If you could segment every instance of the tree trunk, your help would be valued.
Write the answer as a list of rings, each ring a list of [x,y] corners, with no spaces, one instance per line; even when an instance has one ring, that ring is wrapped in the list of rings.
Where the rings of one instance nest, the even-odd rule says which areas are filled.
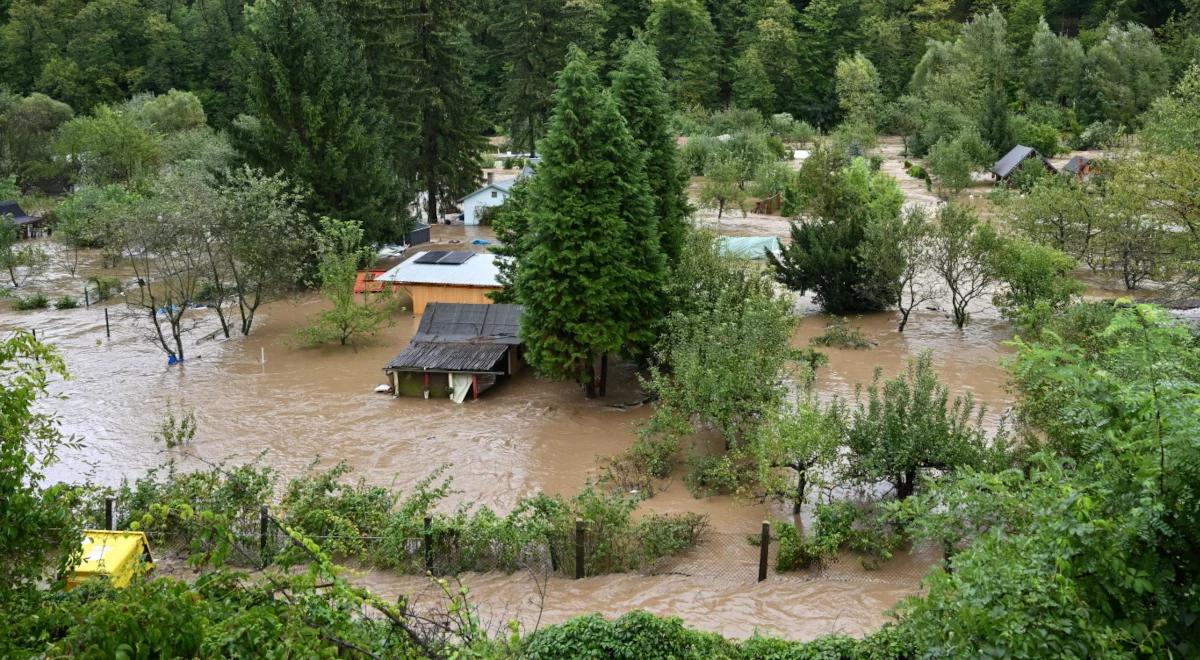
[[[917,475],[915,469],[908,469],[898,477],[895,486],[898,500],[902,501],[912,496],[915,490],[915,483]]]
[[[906,308],[900,307],[899,310],[901,314],[901,318],[898,327],[898,332],[902,333],[905,329],[908,322],[910,314],[911,314],[912,308]]]
[[[602,398],[606,396],[607,391],[608,369],[608,355],[605,351],[601,356],[598,395]]]
[[[798,476],[797,487],[793,507],[793,515],[800,515],[805,498],[805,493],[807,485],[807,479],[806,470],[797,468]]]

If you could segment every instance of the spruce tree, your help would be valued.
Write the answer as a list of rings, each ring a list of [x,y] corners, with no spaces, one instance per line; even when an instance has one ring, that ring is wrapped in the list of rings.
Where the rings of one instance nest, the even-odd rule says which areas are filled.
[[[273,172],[282,168],[289,178],[312,188],[310,203],[316,213],[352,218],[362,222],[368,241],[398,239],[406,230],[404,187],[392,167],[380,135],[387,133],[387,119],[369,94],[371,84],[360,45],[351,36],[344,20],[329,3],[280,0],[262,5],[253,13],[249,47],[241,58],[251,120],[238,122],[233,137],[251,165]]]
[[[669,129],[670,104],[666,91],[666,82],[653,49],[639,40],[630,43],[620,63],[620,68],[612,74],[612,94],[637,146],[644,154],[646,161],[646,174],[656,205],[655,218],[658,224],[663,252],[670,263],[674,263],[680,252],[685,231],[688,206],[686,195],[687,178],[679,158],[679,151]]]
[[[710,107],[715,103],[718,92],[718,60],[715,54],[719,45],[717,34],[705,5],[699,0],[654,0],[647,21],[647,39],[656,49],[665,75],[671,86],[672,95],[678,104]]]
[[[500,53],[505,61],[502,104],[509,127],[511,143],[515,148],[533,153],[536,149],[536,141],[542,137],[551,111],[555,75],[563,66],[569,45],[587,43],[596,39],[603,26],[601,20],[583,4],[559,0],[526,0],[502,6],[495,29],[502,47]]]
[[[469,5],[466,0],[342,0],[353,30],[366,44],[375,92],[392,112],[396,132],[390,138],[402,172],[428,195],[425,200],[426,221],[437,222],[439,205],[474,190],[480,180],[480,156],[484,147],[483,122],[464,60],[470,49],[464,28]]]
[[[557,378],[574,378],[592,392],[596,381],[596,357],[615,352],[638,354],[652,343],[662,315],[665,268],[654,211],[654,203],[645,174],[643,158],[609,93],[603,88],[596,70],[580,50],[572,48],[565,67],[558,77],[554,108],[546,136],[541,143],[542,161],[524,193],[519,210],[500,214],[503,221],[522,225],[525,235],[518,245],[515,267],[508,272],[513,298],[525,306],[521,332],[527,344],[529,362],[542,374]]]

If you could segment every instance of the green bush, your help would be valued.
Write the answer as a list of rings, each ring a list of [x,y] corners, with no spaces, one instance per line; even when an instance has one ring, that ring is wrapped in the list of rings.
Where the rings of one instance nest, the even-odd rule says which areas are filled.
[[[79,303],[77,299],[68,295],[64,295],[55,302],[55,309],[72,309],[77,308]]]
[[[848,319],[844,317],[834,317],[826,326],[823,333],[812,338],[809,344],[824,347],[828,347],[859,350],[873,348],[877,343],[865,337],[860,327],[850,325]]]
[[[44,309],[49,306],[49,300],[44,294],[32,294],[28,296],[15,298],[13,304],[14,309],[22,311]]]
[[[731,456],[725,454],[718,456],[691,455],[687,461],[688,471],[684,478],[684,483],[694,497],[704,497],[720,494],[729,494],[735,492],[744,480],[745,468],[737,464]]]
[[[103,301],[122,291],[124,287],[122,282],[119,278],[113,277],[93,277],[88,280],[89,285],[94,285],[96,289],[97,293],[96,301]]]
[[[783,572],[802,570],[815,566],[821,565],[831,554],[814,541],[807,539],[795,525],[784,522],[779,522],[774,526],[777,531],[778,539],[778,547],[776,563],[776,570]]]

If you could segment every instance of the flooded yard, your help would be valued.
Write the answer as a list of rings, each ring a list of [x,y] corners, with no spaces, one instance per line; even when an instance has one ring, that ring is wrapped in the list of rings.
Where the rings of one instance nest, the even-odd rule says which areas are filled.
[[[479,503],[504,512],[522,497],[539,491],[571,494],[597,475],[598,458],[618,453],[635,441],[637,426],[650,415],[649,405],[623,409],[613,405],[642,399],[637,377],[630,365],[615,365],[608,398],[589,402],[575,385],[543,380],[527,371],[464,406],[438,399],[395,398],[372,391],[384,380],[382,368],[413,336],[418,320],[406,311],[376,337],[348,346],[304,347],[295,335],[326,303],[310,294],[265,305],[249,338],[201,339],[218,328],[214,317],[199,309],[184,364],[167,366],[165,355],[146,337],[145,321],[129,317],[120,301],[109,301],[112,338],[105,337],[104,307],[19,312],[0,304],[0,330],[31,329],[62,352],[72,377],[52,387],[59,397],[43,404],[61,417],[63,430],[83,440],[83,449],[65,452],[49,474],[53,480],[114,484],[174,459],[187,469],[207,463],[261,461],[287,477],[301,473],[316,460],[328,465],[344,459],[367,482],[404,489],[445,464],[457,493],[447,504]],[[516,617],[527,629],[593,611],[615,615],[637,607],[680,616],[691,625],[743,638],[757,629],[802,640],[835,631],[861,635],[887,621],[886,610],[919,587],[920,577],[936,557],[903,554],[878,571],[864,572],[859,566],[802,578],[774,575],[765,583],[754,583],[755,550],[744,541],[766,519],[787,520],[786,509],[730,497],[692,498],[677,475],[666,490],[642,504],[646,511],[707,513],[712,531],[692,558],[705,569],[689,570],[687,562],[665,576],[613,575],[576,581],[554,578],[542,583],[525,574],[464,576],[485,621]],[[902,370],[907,358],[932,349],[936,366],[953,393],[973,392],[994,419],[1011,403],[1000,362],[1007,354],[1008,327],[985,308],[967,330],[960,333],[941,312],[918,311],[903,334],[897,333],[892,313],[850,318],[877,346],[863,351],[824,349],[831,361],[816,377],[819,395],[853,397],[856,385],[868,383],[877,365],[887,378]],[[194,410],[199,430],[191,446],[169,450],[152,437],[167,410]],[[76,278],[57,272],[29,288],[55,295],[79,292],[98,258],[87,253]],[[388,596],[427,588],[422,579],[369,571],[358,578]],[[436,241],[465,246],[495,237],[488,228],[436,227]],[[828,321],[806,300],[796,306],[802,316],[793,344],[804,346]]]

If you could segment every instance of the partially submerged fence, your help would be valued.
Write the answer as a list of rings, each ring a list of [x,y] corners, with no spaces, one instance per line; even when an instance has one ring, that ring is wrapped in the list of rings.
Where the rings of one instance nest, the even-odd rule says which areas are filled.
[[[756,531],[745,533],[704,530],[687,549],[667,554],[631,550],[644,548],[646,540],[626,533],[605,537],[591,533],[591,522],[579,519],[567,534],[550,533],[515,549],[504,543],[487,539],[466,539],[437,527],[433,518],[426,518],[418,535],[406,537],[311,535],[289,532],[264,504],[255,515],[233,519],[224,561],[235,566],[260,570],[276,563],[302,563],[307,560],[301,539],[311,540],[336,559],[352,558],[356,561],[402,573],[447,576],[473,573],[533,571],[538,574],[577,579],[616,573],[630,573],[648,576],[681,576],[721,582],[751,584],[773,579],[790,580],[827,580],[878,583],[916,589],[928,568],[928,561],[895,562],[867,571],[857,559],[845,556],[807,570],[780,572],[775,567],[779,543],[771,523],[764,521]],[[151,530],[147,532],[156,561],[178,562],[216,550],[216,540],[201,535]],[[104,519],[108,530],[126,526],[115,513],[115,497],[105,500]]]

